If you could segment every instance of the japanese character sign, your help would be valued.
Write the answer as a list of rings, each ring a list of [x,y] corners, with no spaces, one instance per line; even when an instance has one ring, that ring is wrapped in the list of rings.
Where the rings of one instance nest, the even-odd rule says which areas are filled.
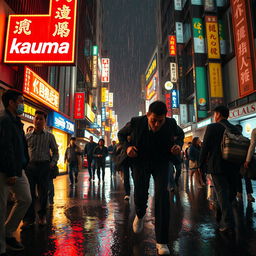
[[[74,94],[74,119],[84,119],[85,117],[85,93],[81,92],[78,92]]]
[[[4,63],[50,63],[61,64],[66,63],[73,64],[75,61],[75,43],[77,0],[50,0],[50,14],[26,15],[19,15],[15,14],[9,15],[5,48],[5,54]]]
[[[101,82],[104,83],[109,83],[109,79],[110,59],[108,58],[102,58],[102,69]]]
[[[172,56],[176,56],[176,36],[172,35],[170,36],[169,37],[169,55]]]
[[[235,49],[237,61],[237,66],[239,85],[239,93],[241,98],[251,93],[255,90],[254,86],[252,66],[251,58],[252,60],[252,55],[250,47],[250,39],[249,35],[248,22],[246,14],[246,0],[231,0],[232,14],[234,29]]]
[[[194,46],[194,52],[197,53],[205,53],[204,33],[202,19],[200,18],[193,18],[192,22],[193,28]]]
[[[207,42],[208,58],[213,59],[220,59],[220,50],[219,35],[218,28],[217,17],[215,16],[207,16],[205,17],[206,27]]]
[[[42,103],[47,106],[56,111],[60,110],[59,109],[59,93],[45,81],[32,70],[26,66],[25,69],[24,79],[23,92],[29,95]]]

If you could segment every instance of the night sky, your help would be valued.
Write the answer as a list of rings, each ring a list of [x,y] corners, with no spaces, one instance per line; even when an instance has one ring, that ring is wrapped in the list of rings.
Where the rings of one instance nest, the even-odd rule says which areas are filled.
[[[103,42],[103,48],[108,51],[108,54],[111,60],[110,87],[110,91],[114,91],[114,109],[118,115],[119,125],[121,129],[132,116],[138,116],[139,111],[140,83],[140,74],[145,73],[146,68],[156,46],[156,0],[103,0],[104,15],[103,20],[103,33],[104,37]]]

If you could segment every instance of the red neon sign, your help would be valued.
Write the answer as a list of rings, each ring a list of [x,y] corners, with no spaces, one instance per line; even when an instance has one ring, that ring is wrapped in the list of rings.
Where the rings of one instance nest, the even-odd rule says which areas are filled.
[[[32,70],[30,68],[26,67],[25,66],[24,81],[23,88],[23,92],[36,99],[40,102],[54,110],[57,111],[59,110],[59,95],[58,91],[57,91],[45,81]]]
[[[172,117],[172,102],[171,93],[167,93],[166,95],[165,93],[165,98],[167,110],[167,117]]]
[[[5,57],[4,62],[7,63],[74,63],[75,53],[75,38],[76,22],[77,0],[50,0],[50,9],[49,14],[41,15],[9,15],[5,49]]]
[[[102,77],[101,82],[104,83],[109,83],[109,77],[110,63],[110,59],[108,58],[102,58]]]
[[[176,37],[174,35],[170,35],[172,36],[169,36],[169,55],[172,56],[176,56]]]
[[[84,119],[85,117],[85,93],[81,92],[77,92],[76,94],[75,92],[74,99],[74,119]]]

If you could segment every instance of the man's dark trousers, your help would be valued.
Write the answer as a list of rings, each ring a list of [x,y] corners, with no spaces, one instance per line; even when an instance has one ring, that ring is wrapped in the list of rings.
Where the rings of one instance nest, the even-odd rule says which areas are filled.
[[[133,167],[134,183],[135,186],[134,191],[134,198],[137,217],[141,218],[145,215],[147,206],[149,184],[151,173],[153,177],[155,185],[155,227],[156,239],[157,243],[166,244],[168,243],[169,223],[169,216],[170,206],[169,197],[169,193],[167,189],[169,180],[169,172],[168,168],[169,164],[167,160],[167,162],[148,163],[149,164],[138,163],[134,163]]]
[[[28,178],[29,181],[31,194],[32,198],[32,202],[24,218],[24,221],[32,222],[36,220],[35,207],[36,196],[35,189],[36,191],[36,186],[37,184],[38,191],[40,208],[38,212],[39,217],[43,217],[45,216],[47,211],[48,193],[49,181],[50,169],[50,165],[49,161],[44,161],[40,162],[30,162],[26,169],[26,174]]]
[[[90,178],[94,178],[95,176],[95,165],[93,160],[94,160],[92,156],[87,156],[88,168],[88,170]]]

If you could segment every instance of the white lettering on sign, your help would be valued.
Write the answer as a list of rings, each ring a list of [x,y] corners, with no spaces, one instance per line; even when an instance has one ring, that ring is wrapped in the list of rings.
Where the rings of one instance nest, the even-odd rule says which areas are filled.
[[[61,128],[65,129],[65,120],[61,118],[55,118],[55,125],[58,127],[63,127]]]
[[[74,124],[68,121],[66,121],[66,129],[70,131],[74,132]]]
[[[232,119],[247,115],[249,114],[256,113],[256,103],[251,103],[253,104],[246,105],[242,107],[231,110],[230,109],[229,119]]]
[[[40,54],[44,53],[53,54],[67,54],[69,50],[70,44],[67,42],[63,42],[59,44],[60,43],[54,42],[49,42],[41,43],[43,42],[37,43],[21,42],[17,42],[17,38],[14,38],[11,45],[10,52],[10,53],[25,54],[31,53],[32,54]]]

